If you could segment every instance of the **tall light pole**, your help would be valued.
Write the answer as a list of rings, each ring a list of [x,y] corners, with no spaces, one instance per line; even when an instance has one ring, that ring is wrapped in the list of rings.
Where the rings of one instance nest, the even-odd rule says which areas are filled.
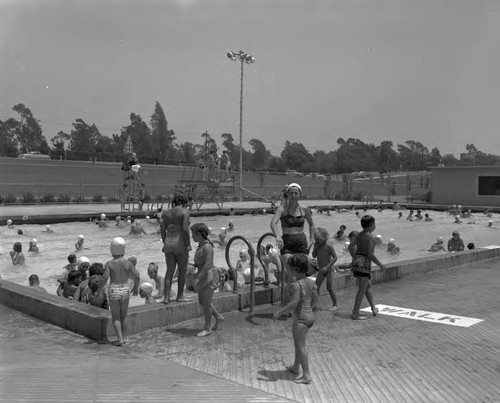
[[[243,201],[242,192],[243,170],[243,143],[242,139],[243,135],[243,73],[243,69],[244,63],[251,64],[255,62],[255,58],[241,50],[239,52],[235,52],[231,51],[226,54],[228,58],[234,61],[239,61],[241,67],[240,72],[240,110],[239,133],[239,141],[240,149],[239,156],[240,162],[239,195],[239,201]]]

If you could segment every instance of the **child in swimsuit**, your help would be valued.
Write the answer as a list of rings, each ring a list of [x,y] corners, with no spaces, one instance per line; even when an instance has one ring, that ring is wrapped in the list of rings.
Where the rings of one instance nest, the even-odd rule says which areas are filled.
[[[198,270],[196,276],[197,281],[195,288],[198,293],[198,300],[203,309],[205,319],[204,330],[197,334],[198,338],[210,335],[213,330],[219,330],[224,318],[216,309],[212,303],[214,291],[218,288],[219,277],[219,273],[215,266],[213,261],[214,253],[213,245],[208,238],[209,230],[205,223],[197,223],[191,226],[192,237],[195,242],[198,242],[198,247],[195,253],[194,260],[194,264]],[[212,315],[216,320],[215,324],[212,328]]]
[[[143,282],[139,288],[139,294],[141,298],[144,298],[145,302],[145,304],[152,304],[156,303],[156,301],[152,295],[154,288],[152,284],[148,282]]]
[[[364,295],[368,300],[371,307],[373,316],[377,316],[378,310],[374,303],[371,291],[371,262],[377,264],[381,269],[385,269],[385,267],[374,254],[375,244],[372,234],[376,227],[374,217],[365,214],[361,219],[362,231],[356,235],[354,239],[349,245],[348,249],[352,257],[352,264],[353,276],[358,278],[358,291],[355,300],[354,306],[351,317],[354,320],[363,320],[368,318],[364,316],[360,316],[359,311]]]
[[[157,290],[157,294],[152,297],[156,299],[160,299],[163,297],[164,279],[163,277],[158,275],[158,273],[159,267],[157,263],[151,262],[148,267],[147,271],[149,278],[153,280],[155,284]]]
[[[303,372],[302,377],[295,379],[294,382],[302,384],[310,384],[312,380],[309,368],[308,354],[306,350],[306,337],[309,330],[313,325],[315,321],[314,310],[317,304],[318,296],[316,286],[313,280],[306,277],[309,264],[308,257],[304,254],[296,254],[291,257],[289,263],[293,280],[289,287],[290,297],[290,302],[285,306],[274,313],[273,316],[274,321],[282,315],[293,310],[294,314],[294,319],[292,327],[292,333],[294,341],[295,351],[295,359],[292,366],[287,367],[288,371],[298,376],[301,367]]]
[[[337,260],[337,255],[336,255],[333,243],[326,229],[322,228],[316,228],[315,233],[315,242],[312,254],[313,258],[317,258],[318,268],[318,272],[316,276],[316,283],[318,294],[325,277],[327,281],[327,289],[331,299],[333,306],[329,311],[338,311],[336,295],[333,287],[334,283],[334,274],[335,272],[334,265]]]
[[[140,278],[140,274],[131,262],[127,260],[123,257],[125,253],[125,240],[120,237],[116,237],[111,240],[110,250],[113,260],[107,262],[105,266],[103,277],[102,286],[110,279],[110,283],[108,291],[109,295],[109,303],[111,311],[113,326],[118,338],[116,345],[121,346],[126,342],[124,335],[125,320],[127,315],[130,295],[130,289],[128,283],[129,278],[134,278],[134,285],[132,291],[132,295],[138,295],[138,289]]]
[[[13,246],[13,249],[9,252],[13,265],[24,265],[25,263],[25,257],[22,251],[22,244],[19,242],[15,242]]]

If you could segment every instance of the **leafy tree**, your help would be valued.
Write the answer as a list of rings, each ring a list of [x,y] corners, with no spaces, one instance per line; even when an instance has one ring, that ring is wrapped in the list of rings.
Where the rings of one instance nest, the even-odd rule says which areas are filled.
[[[130,133],[134,149],[134,151],[138,156],[140,161],[144,163],[153,163],[155,160],[154,154],[152,148],[152,141],[151,130],[146,123],[142,119],[140,115],[131,112],[130,117],[130,124],[127,126],[122,128],[119,141],[122,144],[121,149],[122,153],[127,138]]]
[[[30,151],[38,151],[44,153],[48,153],[49,149],[47,142],[42,133],[42,129],[38,120],[34,118],[30,109],[23,104],[17,104],[12,109],[20,115],[17,127],[15,127],[14,132],[21,152],[24,153]]]
[[[291,143],[288,139],[285,143],[285,148],[281,153],[281,157],[284,163],[287,168],[296,170],[301,171],[306,167],[312,164],[313,160],[313,156],[309,152],[302,143]]]
[[[253,149],[253,154],[251,154],[251,167],[254,169],[267,169],[268,161],[271,155],[269,151],[266,148],[263,142],[257,139],[252,139],[249,143]]]
[[[53,146],[52,150],[50,152],[52,158],[57,158],[64,159],[66,158],[65,141],[69,141],[71,136],[63,131],[60,131],[50,140]]]
[[[83,119],[79,118],[73,124],[73,130],[70,132],[69,153],[67,153],[68,159],[82,160],[95,159],[97,153],[95,147],[101,135],[95,124],[89,125]]]
[[[18,152],[18,144],[14,132],[19,123],[14,118],[10,118],[5,121],[0,121],[0,155],[11,157],[17,156]]]
[[[441,159],[441,163],[447,166],[453,166],[458,165],[459,160],[456,158],[455,157],[453,154],[449,153],[450,154],[445,154]]]
[[[201,156],[197,156],[197,151],[195,147],[192,143],[188,142],[185,142],[179,146],[180,158],[181,161],[185,164],[194,164],[200,157]]]
[[[176,138],[174,132],[168,129],[168,123],[166,119],[165,114],[160,104],[156,101],[154,112],[151,118],[150,124],[151,124],[153,155],[157,162],[162,163],[167,163],[167,161],[176,160],[177,152],[174,142]]]
[[[399,160],[397,152],[393,149],[393,145],[392,141],[386,140],[381,142],[380,146],[378,148],[378,156],[379,154],[378,163],[382,170],[391,171],[397,170],[399,166]]]
[[[405,142],[406,146],[401,144],[397,145],[400,156],[400,160],[403,165],[404,169],[415,170],[424,170],[427,164],[427,159],[429,155],[428,149],[422,143],[413,140],[409,140]]]
[[[434,166],[436,166],[441,163],[441,156],[440,152],[438,148],[434,147],[431,151],[428,160],[429,165]]]

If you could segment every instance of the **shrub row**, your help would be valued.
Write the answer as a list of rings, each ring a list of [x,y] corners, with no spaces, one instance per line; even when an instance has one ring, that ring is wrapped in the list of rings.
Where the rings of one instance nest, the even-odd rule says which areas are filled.
[[[27,192],[22,195],[23,196],[17,197],[11,194],[3,195],[5,196],[0,195],[0,204],[68,204],[72,203],[76,204],[85,203],[120,203],[120,198],[115,196],[105,197],[103,195],[97,194],[91,198],[87,198],[80,195],[72,196],[65,194],[54,195],[50,193],[37,197],[33,193]],[[166,200],[164,195],[156,195],[153,200],[161,202]],[[150,201],[153,199],[149,196],[146,196],[145,201]]]

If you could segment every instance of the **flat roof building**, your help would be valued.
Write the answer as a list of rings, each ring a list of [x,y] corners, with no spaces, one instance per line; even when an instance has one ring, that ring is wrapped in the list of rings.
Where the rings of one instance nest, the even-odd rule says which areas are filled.
[[[449,166],[445,167],[435,167],[431,168],[431,187],[432,191],[431,198],[431,203],[436,204],[449,205],[458,204],[470,206],[489,206],[500,207],[500,166]]]

